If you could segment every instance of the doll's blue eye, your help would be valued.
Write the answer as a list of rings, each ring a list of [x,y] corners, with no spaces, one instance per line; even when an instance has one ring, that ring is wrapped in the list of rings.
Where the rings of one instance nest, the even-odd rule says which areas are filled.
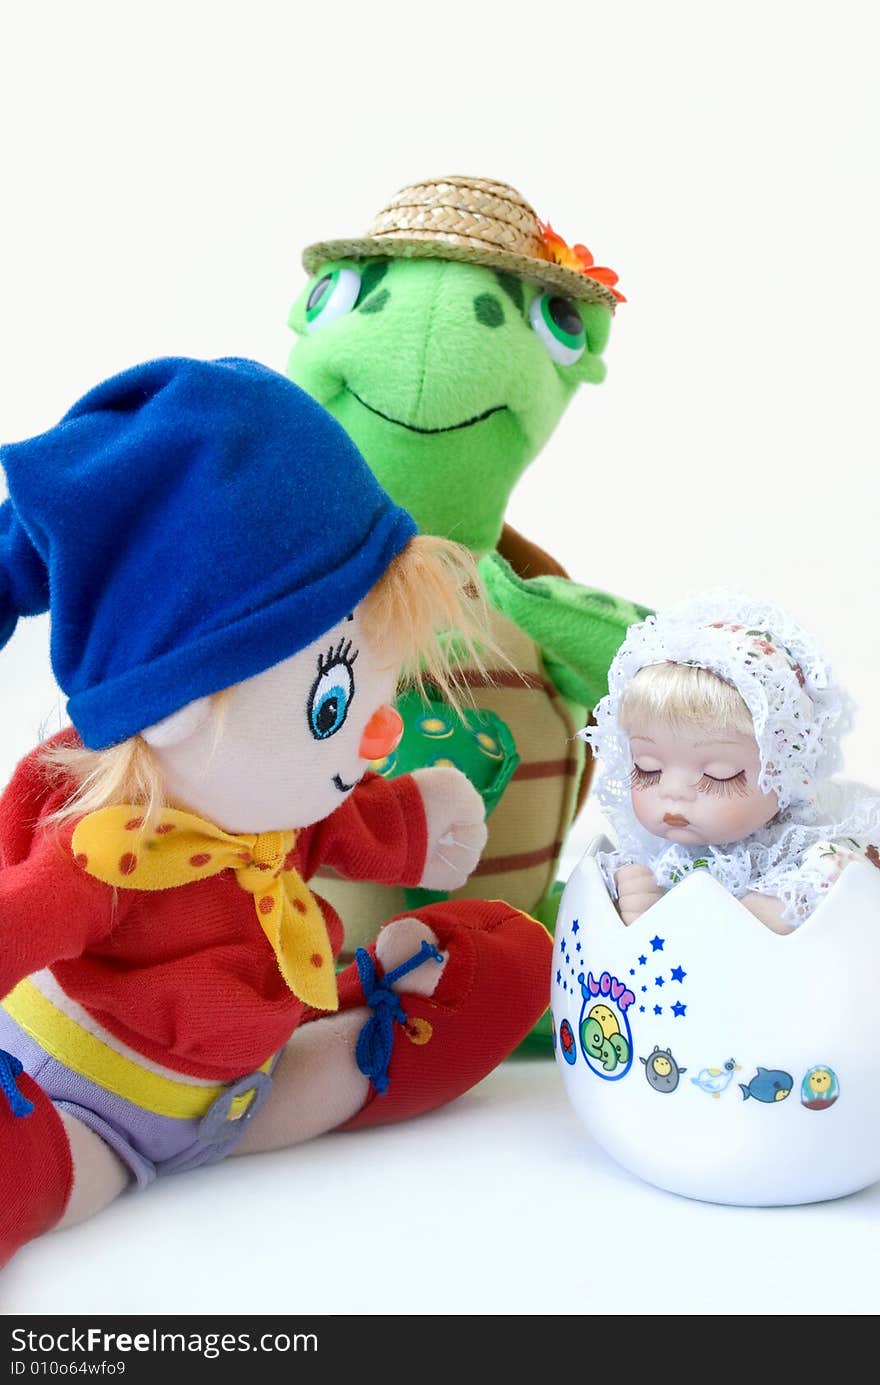
[[[308,707],[308,718],[311,731],[316,739],[326,739],[338,732],[344,723],[355,691],[352,667],[353,659],[348,652],[339,650],[319,662],[319,673],[310,693]]]
[[[347,267],[339,267],[317,280],[309,294],[306,305],[306,330],[310,333],[350,312],[357,302],[361,286],[361,277],[357,270]]]
[[[574,304],[561,296],[551,293],[545,293],[537,296],[532,303],[529,313],[530,322],[552,359],[561,365],[571,365],[581,358],[586,348],[586,334],[580,314]]]

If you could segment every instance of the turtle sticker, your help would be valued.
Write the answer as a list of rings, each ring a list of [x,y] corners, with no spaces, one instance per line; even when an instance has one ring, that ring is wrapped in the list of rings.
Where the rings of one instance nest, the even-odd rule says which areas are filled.
[[[804,1076],[801,1087],[801,1102],[806,1109],[817,1111],[826,1110],[836,1103],[840,1092],[839,1083],[836,1075],[832,1069],[826,1066],[813,1066]]]
[[[581,1050],[588,1066],[596,1075],[606,1080],[618,1080],[626,1075],[631,1068],[633,1054],[631,1030],[627,1012],[635,997],[625,985],[607,972],[603,972],[597,981],[591,972],[585,979],[583,972],[578,977],[583,998],[579,1029]]]

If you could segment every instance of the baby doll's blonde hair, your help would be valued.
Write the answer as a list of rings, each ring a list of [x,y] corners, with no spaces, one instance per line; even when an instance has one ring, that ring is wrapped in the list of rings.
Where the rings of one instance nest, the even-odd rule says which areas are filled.
[[[489,632],[489,617],[472,554],[462,546],[440,537],[419,535],[409,541],[365,598],[363,614],[365,632],[373,645],[401,668],[401,685],[417,687],[423,696],[434,690],[459,713],[464,702],[472,699],[462,666],[467,661],[483,681],[487,678],[486,655],[507,662]],[[80,747],[46,746],[42,758],[52,772],[74,781],[77,789],[52,819],[60,823],[113,804],[132,803],[144,808],[144,829],[149,830],[165,802],[161,769],[150,747],[138,734],[108,749],[95,751]],[[229,688],[211,697],[216,729],[220,729]]]
[[[644,667],[634,677],[622,695],[619,707],[619,725],[628,736],[636,735],[651,724],[678,730],[692,725],[702,731],[715,732],[731,730],[750,736],[754,736],[754,723],[746,703],[736,689],[711,671],[686,664],[667,662]]]

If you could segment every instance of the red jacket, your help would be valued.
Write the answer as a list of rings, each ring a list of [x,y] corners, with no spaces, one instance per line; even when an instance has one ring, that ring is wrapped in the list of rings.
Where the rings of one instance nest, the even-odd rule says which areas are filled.
[[[37,750],[21,761],[0,803],[0,998],[25,976],[49,966],[66,994],[80,1003],[105,1029],[148,1058],[188,1075],[225,1082],[255,1069],[288,1041],[306,1008],[285,985],[271,947],[257,919],[252,896],[239,886],[231,871],[165,891],[114,890],[76,866],[71,848],[74,820],[59,828],[44,821],[72,794],[73,784],[50,778]],[[420,880],[427,851],[426,820],[419,791],[410,775],[388,780],[370,774],[329,818],[299,832],[292,862],[306,881],[325,863],[347,878],[413,887]],[[344,931],[334,908],[318,896],[335,956],[341,949]],[[76,744],[70,732],[63,741]]]

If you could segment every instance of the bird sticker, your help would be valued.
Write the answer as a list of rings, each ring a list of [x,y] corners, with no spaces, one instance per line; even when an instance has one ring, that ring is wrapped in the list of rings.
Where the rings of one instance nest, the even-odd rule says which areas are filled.
[[[661,1050],[656,1044],[649,1058],[640,1057],[640,1062],[645,1066],[645,1075],[649,1085],[656,1091],[666,1094],[674,1092],[679,1084],[680,1076],[687,1071],[687,1067],[679,1067],[670,1049]]]
[[[771,1070],[758,1066],[755,1077],[747,1084],[739,1083],[744,1101],[751,1097],[762,1103],[771,1104],[782,1101],[789,1096],[793,1085],[792,1075],[783,1070]]]
[[[717,1099],[725,1091],[732,1081],[735,1072],[742,1069],[733,1058],[729,1058],[720,1068],[704,1068],[695,1076],[691,1078],[692,1084]]]

